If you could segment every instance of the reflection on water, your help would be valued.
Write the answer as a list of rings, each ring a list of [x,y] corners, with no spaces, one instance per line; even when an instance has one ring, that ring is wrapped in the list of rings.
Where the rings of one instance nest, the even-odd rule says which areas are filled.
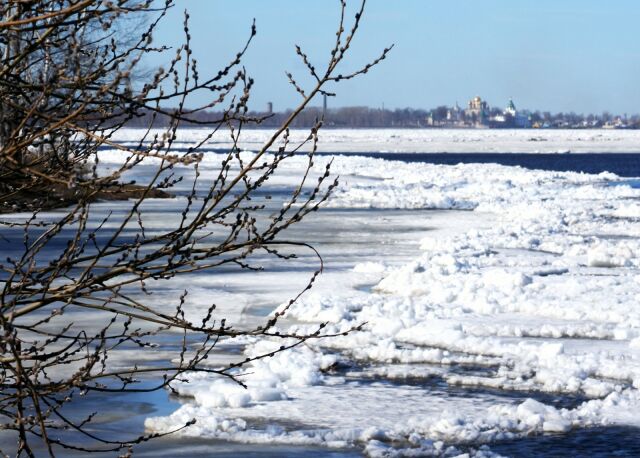
[[[175,439],[171,440],[163,439],[152,441],[135,448],[135,458],[177,457],[200,458],[235,458],[239,457],[248,458],[279,458],[283,457],[292,458],[349,458],[362,457],[362,452],[352,449],[331,449],[322,447],[281,445],[273,444],[245,444],[190,438],[186,439]]]

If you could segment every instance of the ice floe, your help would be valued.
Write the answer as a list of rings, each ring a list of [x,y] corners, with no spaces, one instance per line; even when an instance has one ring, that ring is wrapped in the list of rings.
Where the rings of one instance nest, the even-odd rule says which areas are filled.
[[[304,296],[287,314],[299,329],[326,321],[328,332],[342,332],[356,324],[367,323],[363,331],[298,347],[244,368],[247,390],[230,381],[192,373],[188,383],[176,383],[174,388],[189,400],[173,415],[147,419],[147,429],[166,432],[196,417],[198,423],[180,434],[258,443],[322,444],[330,447],[359,446],[370,456],[453,456],[467,452],[472,456],[491,456],[491,442],[545,433],[563,433],[572,429],[606,424],[639,424],[635,414],[640,406],[640,260],[639,190],[626,185],[612,186],[619,178],[607,172],[599,175],[531,170],[492,164],[428,165],[342,155],[334,160],[333,171],[341,176],[341,187],[327,206],[336,209],[436,209],[469,210],[491,224],[459,231],[433,231],[435,235],[416,241],[416,254],[403,265],[389,265],[384,259],[355,262],[340,273],[354,281],[375,282],[370,288],[321,287]],[[609,151],[629,148],[636,133],[588,132],[544,133],[551,149],[560,150],[562,142],[570,142],[572,151],[606,144]],[[508,132],[446,133],[449,144],[495,145],[499,149],[524,140]],[[247,342],[243,352],[248,356],[268,352],[283,342]],[[399,150],[409,143],[415,148],[429,149],[421,134],[401,134]],[[304,162],[293,157],[284,168],[286,184]],[[352,144],[365,141],[366,133],[349,133]],[[379,133],[370,141],[380,145],[391,133]],[[574,400],[567,405],[549,401],[553,398]],[[331,132],[335,148],[343,133]],[[211,154],[205,161],[213,167],[217,155]],[[452,386],[472,394],[452,394]],[[445,133],[432,135],[436,143]]]

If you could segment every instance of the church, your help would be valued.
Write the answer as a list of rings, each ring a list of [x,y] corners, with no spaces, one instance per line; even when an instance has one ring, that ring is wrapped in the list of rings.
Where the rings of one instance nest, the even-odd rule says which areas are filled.
[[[472,99],[468,102],[468,107],[465,111],[466,118],[472,122],[477,125],[486,125],[489,117],[489,107],[486,101],[483,101],[478,95]]]
[[[496,115],[490,118],[489,123],[490,127],[497,128],[528,128],[532,127],[530,117],[526,113],[518,111],[512,99],[510,99],[508,104],[501,114]]]

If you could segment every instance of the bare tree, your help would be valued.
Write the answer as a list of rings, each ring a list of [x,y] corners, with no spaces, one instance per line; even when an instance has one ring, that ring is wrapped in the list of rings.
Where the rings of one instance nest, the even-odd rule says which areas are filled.
[[[240,63],[257,30],[252,25],[246,44],[226,66],[212,76],[201,76],[193,53],[187,12],[184,16],[184,44],[173,51],[153,44],[153,33],[173,3],[141,0],[5,0],[0,7],[0,202],[3,211],[31,209],[31,217],[2,220],[0,243],[13,243],[20,234],[20,254],[3,259],[0,268],[0,337],[1,429],[16,432],[16,456],[34,456],[34,441],[43,444],[50,457],[64,449],[87,451],[126,451],[151,436],[107,439],[89,428],[92,417],[74,421],[64,412],[76,397],[94,392],[146,392],[170,387],[171,382],[189,371],[211,372],[238,381],[237,368],[274,353],[241,360],[224,367],[212,367],[204,362],[219,340],[247,335],[286,339],[278,352],[324,335],[322,324],[308,334],[278,332],[276,325],[286,309],[255,328],[235,329],[217,314],[214,304],[196,321],[185,316],[184,305],[187,292],[169,309],[144,300],[155,281],[231,265],[252,270],[252,255],[262,252],[284,261],[294,256],[287,247],[314,248],[285,238],[286,229],[319,208],[338,183],[330,180],[328,165],[307,193],[302,193],[311,173],[322,120],[318,120],[303,143],[291,143],[288,127],[316,95],[331,95],[327,85],[360,76],[385,57],[390,48],[369,64],[349,74],[338,74],[338,68],[348,52],[363,16],[364,0],[350,22],[344,0],[340,2],[340,17],[334,45],[324,66],[316,66],[298,45],[295,51],[307,67],[312,83],[304,88],[292,74],[287,75],[301,102],[261,148],[247,159],[237,146],[245,125],[265,119],[247,114],[253,81]],[[308,150],[306,168],[282,208],[269,217],[250,199],[284,161],[303,149]],[[145,231],[144,200],[173,188],[186,174],[191,169],[193,178],[177,227],[164,231]],[[152,351],[163,346],[162,334],[180,332],[178,357],[161,367],[113,367],[108,356],[121,347]],[[234,143],[212,176],[203,177],[201,146],[224,128]],[[92,204],[96,199],[126,195],[135,191],[125,216],[96,215]],[[208,128],[203,139],[182,152],[174,149],[178,128],[187,122]],[[173,56],[167,68],[157,68],[137,87],[131,80],[143,70],[141,61],[146,54],[170,52]],[[135,147],[116,142],[113,136],[133,119],[143,116],[150,120],[146,129],[141,129]],[[121,152],[121,166],[107,173],[98,168],[98,150],[107,147]],[[147,160],[156,165],[151,180],[135,187],[123,177]],[[95,312],[97,331],[72,322],[65,317],[75,310]],[[143,32],[124,42],[117,33],[124,20],[146,22]],[[198,113],[214,108],[222,113],[219,119],[198,122]],[[41,218],[40,212],[55,205],[68,204],[64,211]],[[153,129],[159,116],[171,121],[161,133]],[[323,267],[319,259],[319,267],[299,294],[310,288]],[[188,107],[195,94],[204,103]],[[140,378],[149,376],[154,383],[140,384]]]

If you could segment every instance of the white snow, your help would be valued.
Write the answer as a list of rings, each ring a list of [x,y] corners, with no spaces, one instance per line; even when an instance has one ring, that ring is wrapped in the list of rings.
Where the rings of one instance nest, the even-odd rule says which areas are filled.
[[[380,226],[392,244],[414,236],[415,252],[400,263],[392,245],[368,246],[369,257],[358,257],[359,239],[333,250],[342,251],[341,264],[289,311],[290,327],[301,329],[319,322],[328,322],[327,332],[340,332],[365,322],[364,331],[306,344],[243,368],[247,390],[220,378],[192,373],[189,383],[176,383],[174,388],[190,400],[171,416],[148,418],[146,425],[152,431],[168,431],[195,417],[198,423],[180,434],[259,443],[322,444],[333,448],[357,444],[370,456],[452,455],[452,447],[472,444],[477,456],[493,456],[489,448],[494,441],[615,423],[640,425],[636,413],[640,405],[640,220],[640,190],[624,185],[611,185],[621,180],[608,172],[598,175],[541,171],[490,164],[463,164],[448,166],[397,162],[353,156],[337,156],[331,169],[342,178],[340,188],[326,206],[333,211],[401,209],[414,211],[413,219],[429,218],[425,209],[464,210],[470,220],[455,211],[426,237],[418,237],[401,226]],[[328,151],[499,152],[588,152],[640,151],[640,131],[541,131],[339,130],[322,133]],[[305,159],[294,157],[287,161],[273,186],[292,184]],[[283,342],[247,341],[243,352],[248,356],[271,351]],[[243,147],[254,150],[266,131],[248,131]],[[563,407],[547,402],[549,392],[576,401]],[[215,171],[219,155],[206,153],[203,168]],[[190,142],[199,131],[180,131],[177,141]],[[100,153],[106,166],[118,160],[117,152]],[[213,137],[210,147],[225,147],[225,140]],[[315,162],[320,170],[330,158],[318,157]],[[450,390],[476,390],[463,397]],[[246,284],[239,297],[250,302]]]
[[[390,153],[413,152],[438,153],[513,152],[567,154],[589,152],[640,152],[640,130],[604,130],[600,129],[566,130],[555,129],[525,130],[500,129],[496,130],[470,129],[322,129],[320,133],[319,152],[381,152]],[[249,150],[257,150],[273,134],[269,129],[248,130],[244,129],[239,147]],[[197,129],[182,129],[177,132],[175,145],[188,147],[191,142],[204,139],[209,131]],[[208,148],[229,148],[232,144],[231,138],[227,132],[220,131],[204,144]],[[119,132],[117,139],[136,146],[140,138],[141,130],[127,129]],[[292,141],[302,141],[308,137],[308,129],[292,129],[290,137]],[[162,131],[151,131],[149,138],[156,133],[162,135]]]

